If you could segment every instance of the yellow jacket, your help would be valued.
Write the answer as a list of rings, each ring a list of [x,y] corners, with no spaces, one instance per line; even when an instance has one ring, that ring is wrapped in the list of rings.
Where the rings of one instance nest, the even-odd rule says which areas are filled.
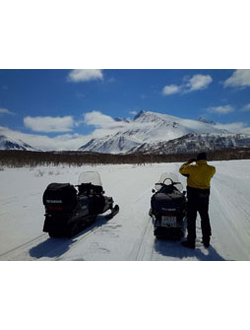
[[[216,170],[214,166],[208,165],[206,160],[199,160],[194,164],[184,164],[180,167],[179,171],[182,175],[187,176],[187,185],[190,187],[201,189],[209,189],[210,187],[210,181],[214,174],[215,174]]]

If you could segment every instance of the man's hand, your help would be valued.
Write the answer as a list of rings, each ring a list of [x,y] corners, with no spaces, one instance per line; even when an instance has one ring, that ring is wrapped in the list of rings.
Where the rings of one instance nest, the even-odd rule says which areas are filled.
[[[187,164],[191,164],[192,162],[196,162],[196,159],[194,158],[190,158],[187,162]]]
[[[181,165],[180,170],[179,168],[179,172],[183,175],[187,177],[189,177],[190,167],[191,166],[187,166],[193,162],[196,162],[196,159],[194,158],[190,158],[188,161]]]

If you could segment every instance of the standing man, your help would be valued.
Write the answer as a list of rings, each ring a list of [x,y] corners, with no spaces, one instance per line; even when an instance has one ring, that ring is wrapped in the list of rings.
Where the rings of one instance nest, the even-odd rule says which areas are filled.
[[[209,205],[210,185],[210,181],[216,171],[214,166],[207,165],[207,157],[206,153],[202,152],[197,155],[197,159],[190,159],[180,167],[179,172],[183,175],[187,177],[187,196],[188,200],[187,211],[187,229],[188,233],[187,240],[182,242],[183,246],[195,249],[196,231],[196,223],[197,211],[199,212],[201,219],[201,225],[203,240],[203,244],[207,249],[210,244],[211,229],[209,216],[208,211]],[[192,163],[196,161],[196,164],[192,164]]]

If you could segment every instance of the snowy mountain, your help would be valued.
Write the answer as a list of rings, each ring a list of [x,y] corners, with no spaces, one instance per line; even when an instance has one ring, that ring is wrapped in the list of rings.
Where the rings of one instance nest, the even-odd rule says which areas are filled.
[[[184,152],[188,146],[189,150],[200,148],[204,146],[208,150],[223,148],[235,145],[236,146],[250,146],[250,136],[245,135],[241,136],[217,127],[216,123],[199,118],[198,120],[192,120],[179,118],[174,116],[147,111],[141,111],[132,121],[126,121],[126,125],[118,132],[97,139],[93,139],[83,146],[78,150],[103,153],[128,153],[137,151],[146,152],[158,152],[162,153],[163,144],[165,152]]]
[[[173,140],[156,143],[146,143],[137,148],[135,148],[130,152],[141,152],[145,154],[166,154],[189,153],[196,153],[200,151],[208,151],[217,150],[225,148],[250,147],[250,135],[242,134],[215,133],[205,134],[191,133],[186,135],[179,138]]]
[[[20,140],[15,140],[4,135],[0,135],[0,150],[20,150],[33,151],[37,151],[39,150],[27,144]]]
[[[125,153],[134,148],[139,147],[143,144],[142,143],[141,140],[135,139],[137,138],[130,137],[125,134],[119,132],[119,133],[116,134],[111,136],[111,135],[106,136],[102,138],[94,139],[91,140],[86,144],[79,149],[79,150],[84,151],[94,152],[105,153],[114,153],[112,154],[121,153]]]

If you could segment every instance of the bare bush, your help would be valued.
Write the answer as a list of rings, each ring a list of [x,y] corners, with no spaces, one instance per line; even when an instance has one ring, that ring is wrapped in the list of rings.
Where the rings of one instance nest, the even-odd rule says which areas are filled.
[[[175,154],[166,154],[156,155],[139,153],[129,154],[110,154],[90,153],[75,151],[77,152],[40,152],[22,151],[0,150],[0,167],[20,167],[29,166],[30,170],[39,166],[48,166],[46,167],[55,166],[75,166],[80,167],[87,164],[92,166],[96,166],[100,164],[128,164],[141,165],[147,163],[179,162],[183,162],[190,158],[197,156],[193,153]],[[232,148],[228,149],[224,149],[207,152],[209,161],[216,160],[248,159],[250,159],[250,148]]]

